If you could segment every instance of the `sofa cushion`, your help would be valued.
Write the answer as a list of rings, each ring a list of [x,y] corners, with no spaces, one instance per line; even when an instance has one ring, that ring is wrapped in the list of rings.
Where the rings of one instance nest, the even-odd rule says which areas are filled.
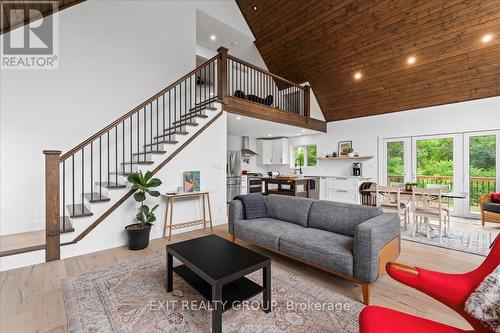
[[[490,202],[492,203],[484,203],[483,206],[484,210],[492,212],[500,213],[500,203],[496,203]]]
[[[279,243],[279,250],[290,255],[313,263],[321,266],[325,268],[349,277],[353,277],[353,237],[346,236],[312,228],[307,228],[303,229],[295,229],[282,234]]]
[[[260,218],[262,219],[244,220],[239,220],[234,222],[234,235],[243,239],[251,241],[268,248],[279,250],[279,240],[281,235],[292,230],[303,230],[305,228],[295,224],[282,221],[271,218]]]
[[[293,223],[306,227],[308,226],[308,217],[310,208],[313,201],[312,199],[288,196],[284,195],[276,195],[272,194],[267,196],[266,201],[267,210],[269,217],[276,219]]]
[[[500,203],[500,192],[493,192],[492,194],[491,192],[492,201],[495,203]]]
[[[313,203],[310,209],[308,226],[311,228],[315,228],[353,237],[355,228],[359,224],[383,213],[383,210],[379,208],[369,206],[320,200]]]

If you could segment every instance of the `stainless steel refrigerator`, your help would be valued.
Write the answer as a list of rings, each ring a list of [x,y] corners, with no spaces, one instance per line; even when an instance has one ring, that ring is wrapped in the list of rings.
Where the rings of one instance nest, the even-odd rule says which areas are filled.
[[[240,194],[241,184],[241,152],[236,150],[232,150],[227,152],[227,164],[226,168],[227,174],[227,202],[231,201],[234,197]]]

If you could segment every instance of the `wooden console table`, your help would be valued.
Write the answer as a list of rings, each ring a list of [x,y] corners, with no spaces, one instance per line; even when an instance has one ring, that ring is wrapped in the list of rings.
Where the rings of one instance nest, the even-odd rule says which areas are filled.
[[[168,238],[169,242],[171,239],[173,229],[180,229],[203,224],[204,230],[206,227],[206,223],[209,222],[211,231],[213,231],[211,210],[211,206],[210,201],[209,192],[188,192],[186,193],[162,195],[166,201],[164,232],[163,234],[165,238],[167,234],[167,227],[169,231]],[[174,202],[187,199],[191,199],[194,198],[198,198],[202,208],[202,219],[196,220],[180,223],[173,224],[173,212]],[[208,215],[209,219],[207,222],[206,215],[206,207],[208,207]]]

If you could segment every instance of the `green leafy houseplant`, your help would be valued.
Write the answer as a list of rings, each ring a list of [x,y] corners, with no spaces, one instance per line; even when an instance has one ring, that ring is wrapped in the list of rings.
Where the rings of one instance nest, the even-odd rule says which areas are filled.
[[[158,206],[158,203],[151,210],[149,206],[144,203],[148,195],[155,197],[159,197],[161,192],[151,189],[157,187],[158,187],[162,184],[161,180],[157,178],[153,178],[153,174],[151,171],[147,171],[144,175],[141,170],[139,172],[129,175],[127,179],[131,184],[131,188],[137,190],[134,195],[134,199],[141,204],[138,212],[136,216],[137,220],[139,221],[138,226],[142,228],[147,224],[152,225],[156,220],[154,213]]]
[[[140,203],[139,211],[136,215],[137,223],[129,225],[125,228],[128,234],[128,247],[132,250],[139,250],[145,248],[149,245],[149,238],[151,227],[156,220],[154,212],[158,207],[158,203],[151,209],[145,202],[148,195],[152,197],[160,197],[160,192],[152,189],[159,186],[162,184],[161,180],[157,178],[153,178],[153,172],[147,171],[144,175],[141,170],[139,172],[129,175],[127,179],[131,185],[131,188],[135,190],[134,199]]]

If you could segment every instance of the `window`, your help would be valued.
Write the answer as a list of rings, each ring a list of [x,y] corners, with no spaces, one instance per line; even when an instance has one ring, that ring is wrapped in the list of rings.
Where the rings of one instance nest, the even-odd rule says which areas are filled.
[[[294,148],[294,165],[297,167],[301,166],[304,167],[312,167],[317,165],[317,161],[316,156],[317,152],[316,145],[308,145],[306,146],[298,146]]]

